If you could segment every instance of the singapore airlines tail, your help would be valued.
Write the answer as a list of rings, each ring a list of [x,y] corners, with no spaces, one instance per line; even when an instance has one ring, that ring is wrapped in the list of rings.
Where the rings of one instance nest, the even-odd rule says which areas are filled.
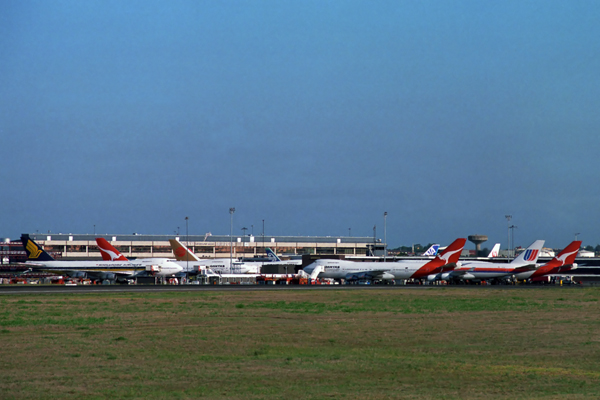
[[[103,259],[105,261],[128,261],[128,259],[108,242],[105,238],[96,238],[96,241]]]
[[[27,259],[33,261],[51,261],[55,259],[48,254],[45,250],[31,239],[28,234],[22,234],[21,241],[25,250],[27,255]]]
[[[200,261],[200,259],[194,254],[185,246],[176,239],[170,239],[169,241],[171,245],[172,249],[177,261]]]

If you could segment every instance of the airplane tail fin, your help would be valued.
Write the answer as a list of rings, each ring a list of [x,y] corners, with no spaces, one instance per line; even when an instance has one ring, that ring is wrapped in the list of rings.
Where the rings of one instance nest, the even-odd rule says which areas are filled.
[[[51,261],[55,259],[48,254],[45,250],[31,239],[28,234],[22,234],[21,239],[24,248],[27,255],[27,260],[44,261]]]
[[[269,248],[266,248],[266,252],[268,257],[271,262],[278,262],[282,260]]]
[[[498,257],[500,249],[501,244],[500,243],[496,243],[488,255],[487,258],[493,258]]]
[[[171,245],[172,249],[177,261],[200,261],[200,259],[185,246],[176,239],[170,239],[169,241]]]
[[[128,261],[128,259],[118,250],[109,243],[106,239],[102,238],[95,238],[102,257],[103,261]]]
[[[411,277],[417,279],[426,277],[431,274],[435,274],[449,270],[453,270],[455,268],[461,254],[463,248],[466,242],[466,238],[459,238],[447,247],[432,260],[428,262],[416,271]]]
[[[441,260],[446,264],[456,264],[458,261],[464,246],[466,242],[466,238],[457,238],[454,242],[444,249],[441,253],[436,256],[436,258]]]
[[[438,244],[433,244],[427,251],[422,254],[422,256],[436,256],[438,252],[440,245]]]
[[[535,264],[539,256],[541,250],[545,242],[544,240],[536,240],[536,241],[529,246],[529,247],[510,263],[514,266],[524,265],[529,264]]]
[[[560,267],[573,264],[581,246],[582,241],[573,241],[564,249],[550,261],[546,264],[547,266]]]

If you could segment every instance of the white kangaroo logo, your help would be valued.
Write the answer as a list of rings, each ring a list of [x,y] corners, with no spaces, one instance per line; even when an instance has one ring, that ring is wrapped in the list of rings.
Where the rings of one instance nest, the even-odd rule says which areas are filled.
[[[450,257],[458,252],[462,251],[462,249],[456,249],[458,250],[448,252],[440,255],[437,257],[439,258],[445,262],[445,264],[447,264],[449,263],[449,259]]]
[[[564,266],[566,262],[566,259],[574,254],[578,252],[578,250],[568,253],[566,253],[561,256],[556,258],[557,260],[561,262],[561,265],[559,266]]]
[[[105,253],[110,257],[111,261],[113,261],[121,257],[121,255],[114,252],[110,250],[102,249],[104,248],[99,247],[100,250]]]

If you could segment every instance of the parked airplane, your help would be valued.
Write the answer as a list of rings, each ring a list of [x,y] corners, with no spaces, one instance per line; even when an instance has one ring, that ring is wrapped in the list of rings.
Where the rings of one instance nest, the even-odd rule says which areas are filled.
[[[151,275],[149,276],[172,276],[183,271],[183,268],[170,260],[165,258],[146,258],[142,259],[136,259],[135,262],[155,264],[158,262],[164,262],[165,265],[153,265],[145,269],[145,271],[141,271],[136,273],[135,277]],[[102,257],[104,261],[121,261],[132,262],[113,246],[104,238],[96,238],[96,242],[100,251]]]
[[[259,274],[262,263],[252,262],[241,262],[227,258],[201,259],[198,257],[185,246],[176,239],[170,239],[169,241],[176,259],[176,263],[189,273],[196,273],[200,271],[200,267],[205,267],[210,269],[217,273],[226,274],[232,273],[243,274]]]
[[[379,279],[383,280],[406,279],[419,279],[438,274],[456,267],[456,265],[466,241],[463,237],[456,240],[432,260],[401,260],[393,262],[359,262],[343,260],[320,259],[304,268],[305,272],[311,275],[311,279],[320,278],[327,278],[353,280],[372,280]]]
[[[440,274],[431,280],[482,280],[506,278],[519,273],[535,270],[538,257],[545,240],[537,240],[516,258],[508,264],[501,264],[484,261],[463,261],[460,266],[451,271]]]
[[[551,260],[537,269],[535,270],[515,274],[515,278],[520,280],[537,278],[548,275],[564,274],[577,268],[577,264],[574,264],[575,259],[581,246],[582,241],[573,241],[555,257]]]
[[[76,278],[88,278],[99,281],[120,282],[124,282],[128,279],[136,278],[136,273],[149,271],[154,272],[156,276],[169,276],[182,271],[181,267],[172,262],[167,259],[148,259],[131,261],[127,260],[109,261],[66,261],[56,260],[50,255],[26,234],[22,234],[21,239],[27,255],[27,260],[25,264],[36,270],[65,273],[69,276]]]

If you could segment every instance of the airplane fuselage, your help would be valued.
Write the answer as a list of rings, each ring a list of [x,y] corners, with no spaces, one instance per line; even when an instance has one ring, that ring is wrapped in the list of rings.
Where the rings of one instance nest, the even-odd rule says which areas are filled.
[[[317,276],[320,278],[345,279],[351,279],[352,277],[369,276],[373,279],[409,279],[413,277],[417,271],[427,263],[427,260],[403,260],[395,262],[358,262],[343,260],[330,260],[320,259],[303,269],[310,275],[316,267],[321,266],[323,271]]]
[[[136,272],[144,270],[148,267],[158,267],[152,274],[156,276],[169,276],[181,272],[182,268],[173,262],[166,259],[140,259],[131,261],[64,261],[60,260],[44,261],[27,261],[26,264],[30,264],[38,268],[42,268],[49,271],[72,271],[95,272],[122,272],[134,274]]]

